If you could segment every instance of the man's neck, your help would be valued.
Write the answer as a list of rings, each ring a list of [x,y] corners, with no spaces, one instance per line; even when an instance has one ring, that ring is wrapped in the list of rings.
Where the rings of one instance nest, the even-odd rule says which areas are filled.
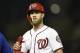
[[[33,26],[34,31],[36,31],[44,26],[43,22],[42,24],[37,25]]]

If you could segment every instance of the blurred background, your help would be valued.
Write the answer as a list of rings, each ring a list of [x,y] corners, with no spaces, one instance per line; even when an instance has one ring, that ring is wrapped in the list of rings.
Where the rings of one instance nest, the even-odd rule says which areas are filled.
[[[64,53],[80,53],[80,40],[79,42],[80,38],[80,0],[0,0],[0,30],[4,35],[9,42],[11,46],[12,46],[15,41],[16,41],[17,37],[23,34],[28,30],[31,29],[32,26],[31,26],[26,17],[26,11],[25,11],[28,5],[33,2],[37,1],[42,3],[45,7],[46,13],[46,15],[44,19],[44,23],[49,26],[53,28],[58,32],[63,44],[64,48]]]

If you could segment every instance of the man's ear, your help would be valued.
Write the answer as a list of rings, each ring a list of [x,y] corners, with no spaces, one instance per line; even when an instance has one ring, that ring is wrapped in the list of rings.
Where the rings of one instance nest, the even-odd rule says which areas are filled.
[[[30,16],[28,15],[28,13],[26,17]]]
[[[44,18],[45,14],[43,12],[42,14],[42,18]]]

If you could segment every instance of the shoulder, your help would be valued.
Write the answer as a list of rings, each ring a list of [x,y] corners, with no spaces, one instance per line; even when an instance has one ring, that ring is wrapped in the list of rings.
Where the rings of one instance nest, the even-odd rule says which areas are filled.
[[[54,28],[48,27],[47,31],[49,31],[49,33],[53,34],[58,35],[58,33]]]
[[[26,32],[23,34],[23,39],[24,41],[30,38],[30,30]]]
[[[60,35],[58,33],[54,28],[48,27],[46,31],[44,32],[48,35],[46,36],[51,39],[52,37],[52,39],[55,38],[56,38],[56,36]]]
[[[48,27],[48,31],[47,29],[49,35],[46,37],[50,38],[48,39],[52,41],[53,40],[54,41],[59,38],[59,36],[58,32],[54,29],[50,27]]]
[[[29,30],[23,34],[23,37],[29,36],[27,35],[30,34],[30,30]]]

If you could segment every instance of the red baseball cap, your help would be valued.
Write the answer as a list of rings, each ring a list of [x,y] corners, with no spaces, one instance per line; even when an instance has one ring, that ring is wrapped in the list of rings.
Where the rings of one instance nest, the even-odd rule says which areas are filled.
[[[40,3],[37,2],[35,3],[30,4],[28,11],[29,11],[29,12],[33,10],[33,11],[37,11],[44,12],[45,11],[43,5]]]

